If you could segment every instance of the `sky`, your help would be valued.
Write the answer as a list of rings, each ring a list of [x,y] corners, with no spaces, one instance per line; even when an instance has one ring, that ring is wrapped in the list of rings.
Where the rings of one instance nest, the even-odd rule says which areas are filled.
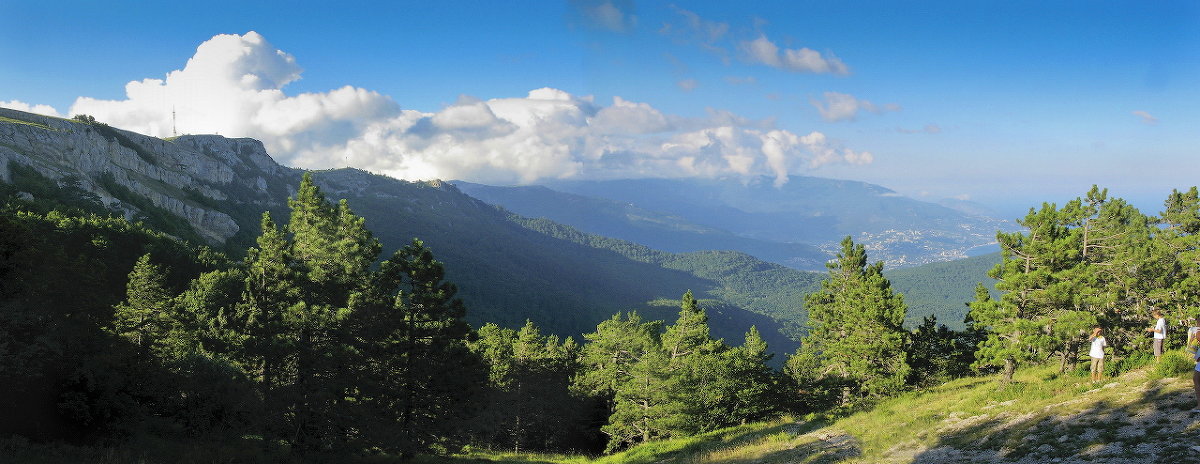
[[[66,117],[83,112],[114,126],[155,136],[209,133],[259,139],[282,165],[314,169],[354,167],[403,179],[459,179],[500,185],[531,184],[542,180],[680,177],[762,178],[783,186],[791,175],[870,181],[923,201],[950,198],[979,202],[1012,217],[1044,201],[1064,203],[1097,184],[1154,215],[1170,192],[1200,183],[1200,4],[1192,1],[818,2],[641,2],[632,0],[383,2],[99,2],[91,1],[23,2],[0,0],[0,106]]]

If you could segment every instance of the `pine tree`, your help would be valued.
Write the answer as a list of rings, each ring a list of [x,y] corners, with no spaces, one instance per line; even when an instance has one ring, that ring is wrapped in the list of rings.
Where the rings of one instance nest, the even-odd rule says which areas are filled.
[[[372,427],[364,431],[370,443],[405,457],[410,457],[445,438],[453,438],[458,422],[467,416],[474,394],[487,380],[487,373],[481,361],[466,345],[472,330],[464,320],[466,306],[456,297],[457,287],[444,280],[444,267],[418,239],[383,262],[373,280],[373,288],[355,296],[351,305],[363,314],[364,320],[358,342],[369,364],[363,372],[363,403],[366,408],[378,413]]]
[[[726,374],[721,380],[722,398],[719,409],[724,410],[725,423],[743,423],[767,419],[781,410],[779,406],[780,400],[777,396],[778,381],[774,372],[768,364],[773,355],[768,350],[768,346],[755,326],[751,326],[742,345],[724,352],[724,362],[728,367]]]
[[[255,379],[266,414],[259,421],[265,444],[269,446],[288,429],[286,417],[292,409],[292,393],[289,387],[294,377],[292,373],[297,342],[296,329],[284,315],[298,312],[303,305],[298,265],[292,255],[289,242],[268,213],[264,212],[261,222],[262,233],[257,239],[257,247],[249,249],[245,260],[244,288],[241,301],[236,307],[237,317],[221,320],[223,327],[236,334],[229,343],[238,351],[235,355]]]
[[[575,380],[575,388],[583,393],[607,399],[610,413],[608,423],[600,429],[609,437],[607,449],[613,451],[637,443],[670,436],[680,426],[679,419],[683,412],[683,403],[678,400],[679,391],[678,378],[670,374],[671,354],[662,348],[660,320],[643,323],[637,313],[630,313],[628,317],[618,314],[598,325],[596,332],[583,335],[588,342],[583,348],[580,357],[582,372]]]
[[[472,420],[473,428],[480,437],[475,440],[490,447],[509,449],[514,451],[533,450],[545,451],[570,449],[572,444],[578,443],[587,409],[583,401],[569,393],[570,380],[576,372],[577,345],[570,339],[560,343],[557,336],[543,336],[531,320],[519,331],[503,328],[490,323],[479,329],[478,338],[470,343],[472,350],[480,355],[490,367],[490,388],[484,412]]]
[[[1184,192],[1173,190],[1164,204],[1164,210],[1159,215],[1158,223],[1165,227],[1155,233],[1156,248],[1163,251],[1157,255],[1166,257],[1165,263],[1158,268],[1169,285],[1161,289],[1157,296],[1164,306],[1170,309],[1176,317],[1200,317],[1194,310],[1200,300],[1200,193],[1195,186]]]
[[[907,335],[902,326],[906,311],[902,296],[893,293],[889,282],[882,274],[883,262],[868,265],[864,247],[853,243],[849,236],[842,241],[842,250],[834,261],[828,263],[829,277],[823,281],[821,290],[806,297],[810,329],[793,361],[789,359],[794,374],[800,366],[819,369],[817,373],[807,373],[802,380],[832,381],[842,388],[839,404],[849,404],[856,397],[864,398],[877,397],[897,391],[903,387],[909,372],[904,350]]]
[[[731,391],[728,380],[732,375],[732,358],[727,356],[728,348],[722,340],[712,340],[707,315],[689,289],[681,298],[679,315],[675,323],[667,327],[662,337],[663,348],[670,356],[669,373],[681,387],[675,400],[683,403],[682,413],[686,415],[685,426],[671,432],[678,435],[687,435],[735,424],[740,420],[730,416]]]
[[[114,307],[113,322],[113,331],[136,345],[144,361],[148,361],[154,351],[164,343],[167,335],[172,329],[173,320],[171,316],[171,296],[165,287],[163,270],[150,262],[151,255],[145,254],[138,259],[129,275],[126,300]]]
[[[971,303],[973,320],[992,331],[976,353],[977,366],[1003,366],[1003,380],[1009,383],[1017,366],[1060,347],[1062,330],[1055,332],[1054,323],[1059,313],[1074,308],[1073,299],[1079,288],[1067,276],[1078,264],[1080,232],[1069,227],[1073,215],[1047,203],[1039,211],[1031,209],[1028,215],[1017,223],[1029,229],[1028,234],[1020,232],[996,234],[1002,250],[1002,260],[988,275],[998,280],[997,289],[1003,292],[1000,300],[993,300],[988,293],[977,288],[975,301]]]

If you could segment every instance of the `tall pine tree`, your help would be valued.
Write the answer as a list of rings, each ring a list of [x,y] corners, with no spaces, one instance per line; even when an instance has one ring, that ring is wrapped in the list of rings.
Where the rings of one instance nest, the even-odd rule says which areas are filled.
[[[883,263],[868,264],[865,249],[847,236],[842,242],[842,249],[835,260],[828,263],[829,277],[822,282],[821,290],[807,296],[805,301],[809,319],[809,331],[793,359],[789,359],[789,370],[806,381],[831,382],[841,388],[840,404],[849,404],[857,398],[879,397],[902,389],[909,372],[905,352],[907,332],[902,327],[906,311],[902,296],[894,293],[889,282],[883,275]],[[801,372],[808,369],[817,369],[817,372]]]

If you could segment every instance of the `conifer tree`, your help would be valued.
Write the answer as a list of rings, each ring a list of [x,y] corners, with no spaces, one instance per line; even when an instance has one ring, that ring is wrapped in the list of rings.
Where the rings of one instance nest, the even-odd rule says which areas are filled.
[[[681,413],[689,417],[682,428],[671,432],[675,434],[686,435],[730,424],[731,420],[725,415],[728,411],[721,404],[728,392],[723,390],[723,381],[729,377],[729,359],[723,355],[727,349],[723,341],[711,339],[706,311],[701,306],[690,290],[681,297],[679,314],[675,323],[667,327],[661,338],[664,351],[669,355],[668,374],[682,387],[674,400],[682,403]]]
[[[768,346],[755,326],[751,326],[742,345],[728,350],[724,353],[725,363],[728,367],[726,374],[721,380],[722,399],[720,403],[726,423],[743,423],[766,419],[781,410],[779,406],[780,400],[777,396],[778,383],[774,372],[768,364],[773,355],[768,350]]]
[[[264,211],[261,222],[262,233],[257,239],[257,247],[249,249],[245,261],[244,288],[241,301],[236,308],[239,317],[220,321],[234,333],[241,333],[231,340],[232,347],[240,351],[235,355],[255,378],[265,413],[260,422],[264,442],[269,445],[287,429],[285,417],[291,409],[292,394],[288,387],[294,376],[291,371],[297,342],[296,331],[285,315],[298,312],[303,303],[300,291],[300,276],[287,239],[268,213]]]
[[[371,428],[364,431],[371,443],[409,458],[443,439],[453,437],[460,420],[466,417],[474,394],[487,380],[487,373],[478,357],[468,349],[467,342],[471,329],[464,320],[465,308],[454,285],[444,280],[444,268],[422,242],[415,240],[382,263],[373,281],[373,289],[354,296],[352,305],[365,319],[358,343],[370,365],[365,368],[362,395],[364,407],[378,413]]]
[[[618,314],[598,325],[596,332],[583,335],[588,342],[579,356],[583,371],[575,380],[575,388],[584,393],[608,399],[610,412],[609,421],[601,430],[609,437],[607,449],[613,451],[637,443],[668,436],[679,427],[684,407],[683,403],[677,400],[679,393],[678,377],[670,376],[671,355],[661,347],[660,321],[643,323],[637,313],[630,313],[628,317]]]
[[[1200,193],[1195,186],[1184,192],[1173,190],[1164,203],[1164,210],[1160,214],[1159,224],[1164,227],[1155,234],[1156,243],[1163,252],[1160,256],[1164,255],[1170,258],[1167,264],[1159,267],[1169,285],[1162,289],[1158,297],[1165,306],[1174,312],[1177,317],[1200,317],[1195,311],[1200,301]]]
[[[853,243],[849,236],[842,241],[842,250],[833,261],[827,263],[829,277],[822,282],[822,289],[805,297],[810,329],[800,348],[790,362],[794,376],[802,365],[806,369],[816,368],[820,372],[800,374],[808,377],[801,380],[832,381],[842,389],[840,404],[849,404],[854,398],[877,397],[902,389],[909,372],[904,350],[907,335],[902,326],[906,311],[902,296],[894,293],[882,272],[883,263],[868,264],[864,247]]]
[[[543,336],[531,320],[519,331],[503,328],[490,323],[479,329],[478,338],[470,343],[473,351],[481,355],[490,367],[490,390],[483,413],[472,421],[485,444],[515,451],[530,450],[565,450],[578,441],[578,437],[586,411],[585,404],[569,392],[570,382],[576,371],[577,345],[570,339],[560,343],[557,336]]]
[[[114,307],[113,322],[113,331],[138,346],[143,361],[149,361],[156,347],[161,345],[172,328],[171,306],[171,296],[165,287],[163,270],[150,262],[150,254],[145,254],[138,259],[129,275],[126,300]]]

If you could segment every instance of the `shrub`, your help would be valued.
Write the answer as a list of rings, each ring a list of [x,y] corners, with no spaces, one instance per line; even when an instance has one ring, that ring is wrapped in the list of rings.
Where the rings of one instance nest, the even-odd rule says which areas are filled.
[[[1133,370],[1153,363],[1153,355],[1148,351],[1137,351],[1120,358],[1117,362],[1106,363],[1105,372],[1105,377],[1114,377]]]
[[[1164,353],[1160,360],[1155,366],[1152,372],[1152,377],[1159,378],[1177,377],[1194,370],[1195,364],[1188,354],[1180,350],[1173,350]]]

